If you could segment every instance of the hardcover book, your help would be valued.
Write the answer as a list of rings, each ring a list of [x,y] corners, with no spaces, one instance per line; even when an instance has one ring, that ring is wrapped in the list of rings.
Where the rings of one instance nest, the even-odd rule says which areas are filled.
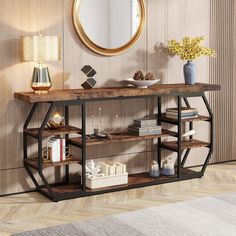
[[[143,119],[138,119],[134,120],[134,125],[140,127],[152,127],[157,125],[157,120],[155,119],[145,118]]]
[[[130,133],[140,136],[150,135],[154,135],[161,134],[162,128],[161,130],[161,126],[149,127],[141,128],[134,126],[129,126],[128,129]]]
[[[193,108],[183,107],[181,109],[181,114],[190,113],[198,113],[198,109],[197,108]],[[168,108],[167,107],[166,112],[171,112],[177,114],[178,114],[178,108]]]

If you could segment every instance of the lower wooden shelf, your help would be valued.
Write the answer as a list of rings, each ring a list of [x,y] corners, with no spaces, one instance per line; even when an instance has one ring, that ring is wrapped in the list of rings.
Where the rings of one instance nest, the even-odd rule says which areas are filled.
[[[72,198],[88,196],[96,194],[100,194],[105,193],[117,191],[128,190],[128,189],[144,187],[148,186],[161,184],[179,181],[194,178],[199,178],[203,175],[199,172],[196,172],[187,168],[181,168],[180,172],[182,177],[178,178],[177,175],[169,176],[161,176],[157,178],[150,177],[148,173],[142,173],[130,175],[128,179],[128,184],[109,187],[96,189],[90,189],[86,188],[86,191],[83,191],[80,183],[76,184],[75,183],[71,184],[64,184],[66,185],[59,184],[58,186],[54,185],[51,187],[53,192],[54,196],[55,197],[51,198],[48,190],[45,186],[39,191],[51,199],[55,201],[63,200]]]
[[[43,161],[42,163],[42,167],[43,169],[46,168],[51,167],[62,166],[72,164],[80,164],[82,163],[80,159],[76,157],[72,156],[71,157],[64,161],[58,162],[47,162]],[[38,169],[38,158],[29,158],[25,160],[24,159],[24,163],[29,166],[35,169]]]
[[[202,147],[210,147],[210,143],[202,141],[195,139],[191,139],[187,141],[182,141],[181,144],[181,150],[193,148]],[[170,141],[168,142],[163,142],[161,145],[161,147],[169,150],[177,152],[178,150],[178,145],[177,141]]]

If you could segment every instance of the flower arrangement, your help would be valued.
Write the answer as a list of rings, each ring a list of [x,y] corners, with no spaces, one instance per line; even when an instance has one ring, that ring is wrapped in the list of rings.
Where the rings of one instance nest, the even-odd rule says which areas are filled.
[[[201,45],[204,40],[204,38],[203,36],[199,37],[191,38],[187,36],[183,38],[181,42],[177,42],[175,39],[168,41],[167,52],[174,55],[178,55],[182,61],[183,60],[192,61],[196,59],[201,56],[210,56],[214,57],[217,55],[216,54],[215,50],[211,49],[212,48],[205,47]]]

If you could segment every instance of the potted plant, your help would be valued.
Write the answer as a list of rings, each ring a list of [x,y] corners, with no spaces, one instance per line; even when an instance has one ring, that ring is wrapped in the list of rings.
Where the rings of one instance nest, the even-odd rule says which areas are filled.
[[[179,56],[181,60],[186,60],[187,62],[184,66],[183,71],[184,69],[184,73],[185,83],[190,85],[195,84],[196,78],[196,72],[195,64],[191,62],[195,60],[199,57],[202,56],[209,56],[214,57],[216,56],[216,52],[212,49],[201,45],[204,40],[203,36],[199,37],[191,38],[187,36],[183,38],[181,42],[177,42],[175,39],[168,41],[168,45],[166,49],[168,53],[173,55],[177,55]]]

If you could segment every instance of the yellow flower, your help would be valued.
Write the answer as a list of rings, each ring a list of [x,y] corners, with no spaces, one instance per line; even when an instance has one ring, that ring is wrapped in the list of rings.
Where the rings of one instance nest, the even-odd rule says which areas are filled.
[[[167,52],[174,55],[178,55],[179,56],[181,60],[187,60],[191,61],[201,56],[210,56],[214,57],[216,56],[216,52],[213,49],[205,47],[201,45],[204,40],[204,38],[203,36],[194,38],[191,38],[187,36],[185,37],[184,37],[180,43],[173,39],[169,41],[168,40],[168,45],[166,49]]]

